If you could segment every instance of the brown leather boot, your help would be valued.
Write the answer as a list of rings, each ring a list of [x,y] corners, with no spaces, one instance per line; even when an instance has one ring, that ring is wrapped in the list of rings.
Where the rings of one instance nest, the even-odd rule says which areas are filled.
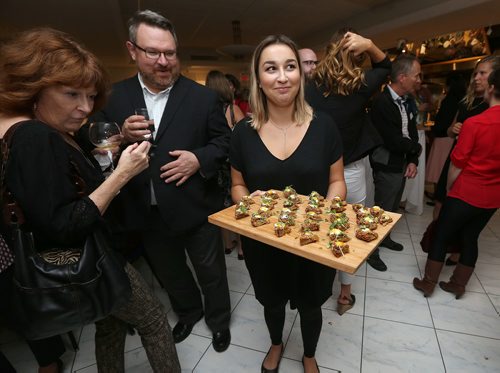
[[[465,288],[471,276],[474,271],[474,267],[466,266],[460,263],[458,263],[448,283],[447,282],[441,281],[439,284],[442,289],[448,292],[455,294],[457,300],[465,293]]]
[[[435,287],[439,278],[439,275],[444,264],[443,262],[434,261],[434,260],[427,259],[424,276],[422,280],[418,278],[413,278],[413,286],[418,290],[423,291],[424,297],[428,297],[432,294]]]

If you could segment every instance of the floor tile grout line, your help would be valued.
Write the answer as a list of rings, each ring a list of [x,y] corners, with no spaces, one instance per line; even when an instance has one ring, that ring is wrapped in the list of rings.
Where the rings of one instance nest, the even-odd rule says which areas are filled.
[[[429,329],[434,329],[434,326],[429,326],[417,324],[415,324],[408,322],[394,320],[381,317],[372,316],[368,315],[365,315],[365,317],[370,319],[384,321],[401,324],[411,326],[419,327]]]
[[[467,336],[473,337],[486,339],[494,341],[500,341],[500,338],[497,338],[486,336],[476,334],[468,333],[452,330],[440,328],[435,328],[436,331],[440,331],[457,334]]]
[[[193,367],[192,371],[190,372],[194,372],[196,369],[196,368],[200,363],[203,358],[207,353],[212,344],[211,342],[210,342],[203,353],[202,353],[200,357],[196,363]],[[212,339],[209,337],[203,337],[210,341]]]
[[[480,285],[484,291],[484,292],[488,298],[488,299],[492,305],[498,316],[499,315],[500,317],[500,311],[495,305],[495,304],[491,298],[490,294],[491,295],[495,295],[496,294],[491,294],[487,292],[485,288],[475,270],[474,269],[474,273],[473,273],[476,277]],[[469,291],[472,292],[474,291]]]
[[[193,371],[194,372],[197,366],[198,366],[212,344],[211,341],[205,350],[201,355],[199,359],[193,368],[192,372]],[[246,293],[243,293],[237,292],[238,294],[242,294],[242,295],[231,311],[231,316],[233,313],[241,302]],[[211,340],[210,336],[206,337],[208,336],[199,335],[195,333],[192,334]]]
[[[388,281],[403,284],[412,284],[412,280],[408,281],[410,282],[398,280],[392,279],[381,278],[369,276],[366,277],[368,278],[381,281]]]
[[[362,319],[362,329],[360,355],[360,362],[359,369],[360,373],[362,372],[363,364],[363,358],[364,342],[365,326],[366,308],[366,304],[368,280],[369,279],[368,274],[368,265],[366,265],[365,268],[365,277],[364,298],[363,306]]]
[[[436,340],[441,358],[441,361],[445,372],[447,371],[446,364],[444,358],[443,353],[437,331],[432,312],[430,305],[429,299],[427,298],[426,297],[426,302],[428,307],[429,313],[431,319],[432,327]],[[411,242],[412,242],[414,252],[416,263],[417,261],[417,266],[419,270],[420,277],[422,277],[421,272],[422,274],[422,269],[419,262],[415,243],[412,238]],[[411,231],[410,234],[413,238],[412,232]]]
[[[446,365],[438,334],[437,329],[435,324],[431,306],[430,307],[430,302],[428,297],[426,297],[426,302],[428,307],[429,313],[431,320],[432,326],[438,347],[440,356],[441,356],[441,359],[445,372],[447,371]]]
[[[441,347],[440,341],[437,332],[436,327],[432,313],[429,300],[430,299],[426,298],[426,302],[428,307],[429,313],[431,320],[432,325],[432,329],[434,333],[438,347],[441,360],[445,373],[446,373],[447,370],[446,365]],[[416,263],[417,261],[417,266],[419,270],[420,278],[421,276],[422,270],[420,266],[414,242],[415,241],[411,240],[413,247]],[[411,231],[410,234],[411,236]]]

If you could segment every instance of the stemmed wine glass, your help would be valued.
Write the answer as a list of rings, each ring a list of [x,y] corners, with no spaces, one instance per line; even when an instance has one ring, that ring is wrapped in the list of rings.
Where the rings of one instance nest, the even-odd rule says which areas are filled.
[[[106,151],[105,165],[109,163],[108,169],[110,174],[114,170],[113,159],[113,150],[119,148],[122,138],[121,130],[116,122],[94,122],[90,124],[89,131],[89,139],[93,145],[100,150]]]

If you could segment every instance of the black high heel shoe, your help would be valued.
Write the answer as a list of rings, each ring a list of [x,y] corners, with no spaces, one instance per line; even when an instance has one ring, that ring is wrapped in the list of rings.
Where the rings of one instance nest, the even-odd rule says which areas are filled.
[[[283,354],[284,350],[284,346],[282,342],[281,345],[280,358],[276,367],[272,369],[268,369],[264,367],[264,362],[269,354],[271,350],[272,346],[271,346],[262,363],[261,369],[261,373],[277,373],[279,372],[279,368]]]

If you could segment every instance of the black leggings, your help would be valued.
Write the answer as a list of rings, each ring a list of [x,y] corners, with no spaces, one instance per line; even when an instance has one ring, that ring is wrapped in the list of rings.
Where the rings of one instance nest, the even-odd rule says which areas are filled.
[[[304,348],[304,357],[314,357],[322,326],[322,314],[321,307],[311,308],[298,307],[301,323],[301,331]],[[280,305],[268,307],[264,306],[264,314],[266,323],[271,337],[271,341],[273,345],[278,345],[282,343],[282,336],[285,318],[285,311],[286,303]]]
[[[446,256],[447,248],[452,241],[458,241],[461,247],[460,258],[460,263],[466,266],[474,267],[478,256],[478,247],[477,243],[479,235],[495,212],[497,208],[485,209],[473,206],[457,198],[446,197],[437,222],[435,236],[431,248],[428,255],[428,259],[443,262]]]

